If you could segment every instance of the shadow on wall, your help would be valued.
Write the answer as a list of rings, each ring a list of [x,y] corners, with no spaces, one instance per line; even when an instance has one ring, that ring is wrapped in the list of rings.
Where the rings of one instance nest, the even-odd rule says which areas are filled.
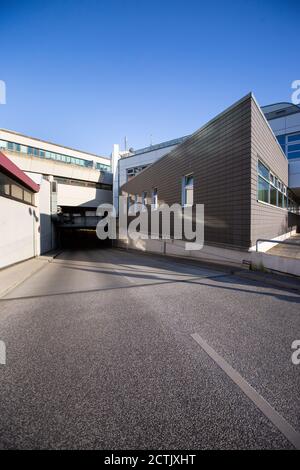
[[[41,213],[40,216],[39,227],[40,225],[40,250],[41,254],[45,253],[55,248],[55,238],[54,227],[53,227],[51,215]]]
[[[288,215],[288,227],[290,228],[297,227],[297,233],[300,233],[300,215],[293,213],[289,212]]]

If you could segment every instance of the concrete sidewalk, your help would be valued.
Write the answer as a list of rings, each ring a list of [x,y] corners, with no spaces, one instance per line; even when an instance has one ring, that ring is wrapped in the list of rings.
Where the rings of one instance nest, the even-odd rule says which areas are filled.
[[[57,256],[62,252],[57,250],[48,253],[42,256],[30,259],[16,264],[0,270],[0,298],[7,294],[10,291],[30,277],[37,272],[42,269]]]
[[[295,243],[294,244],[294,246],[290,245],[279,244],[268,250],[267,254],[286,257],[288,258],[299,259],[300,261],[300,234],[296,234],[287,239],[286,241]]]

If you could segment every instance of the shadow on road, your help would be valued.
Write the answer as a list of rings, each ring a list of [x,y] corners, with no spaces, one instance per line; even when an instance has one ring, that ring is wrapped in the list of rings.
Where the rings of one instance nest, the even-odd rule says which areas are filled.
[[[182,261],[182,260],[164,258],[154,255],[135,254],[113,249],[108,249],[97,252],[98,260],[93,257],[94,250],[76,251],[75,258],[70,258],[68,253],[63,253],[56,259],[55,263],[65,269],[100,274],[104,274],[108,276],[133,279],[133,283],[122,285],[91,289],[85,289],[73,291],[57,292],[46,294],[6,298],[0,299],[0,302],[67,295],[85,294],[99,292],[99,293],[121,289],[135,289],[143,287],[154,288],[166,284],[175,284],[179,283],[209,287],[213,289],[222,289],[227,291],[240,292],[262,296],[274,297],[281,300],[300,304],[300,296],[290,292],[286,294],[277,291],[286,292],[284,289],[272,287],[262,282],[238,277],[238,274],[232,274],[229,269],[223,271],[218,268],[208,267],[199,263]],[[120,262],[113,257],[126,257],[126,261]],[[271,289],[267,291],[258,290],[257,286]],[[82,265],[78,263],[90,263]]]

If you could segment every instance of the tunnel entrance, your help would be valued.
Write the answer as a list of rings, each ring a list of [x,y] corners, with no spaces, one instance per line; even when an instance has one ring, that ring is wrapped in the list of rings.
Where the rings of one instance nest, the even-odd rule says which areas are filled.
[[[58,238],[59,247],[66,249],[89,249],[98,248],[98,249],[110,247],[112,244],[111,240],[100,240],[96,234],[96,229],[97,223],[103,218],[96,215],[96,209],[92,207],[78,207],[60,206],[59,209],[56,221],[56,227]]]
[[[80,250],[97,248],[100,249],[104,249],[112,246],[111,240],[100,240],[96,234],[96,230],[90,229],[59,228],[58,235],[59,244],[61,248],[68,249],[80,249]]]

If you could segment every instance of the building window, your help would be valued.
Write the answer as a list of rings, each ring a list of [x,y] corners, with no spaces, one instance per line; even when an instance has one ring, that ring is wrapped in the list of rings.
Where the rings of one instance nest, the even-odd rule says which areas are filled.
[[[277,139],[288,159],[299,159],[300,157],[300,135],[298,132],[297,134],[293,134],[283,135],[277,136]]]
[[[33,205],[34,198],[34,194],[17,183],[11,178],[5,174],[0,172],[0,196],[5,197],[12,199],[18,200],[19,202],[23,202],[28,204]]]
[[[193,204],[194,183],[194,180],[193,175],[187,175],[183,177],[182,182],[182,205],[185,206],[192,206]]]
[[[100,163],[96,163],[96,169],[101,170],[99,171],[109,172],[111,169],[109,165],[107,165]],[[93,166],[91,165],[85,165],[88,166]],[[93,162],[88,162],[91,163]]]
[[[292,142],[299,141],[300,143],[300,134],[292,134],[294,135],[289,135],[288,138],[288,142]]]
[[[269,194],[270,186],[268,182],[263,178],[260,176],[259,175],[258,182],[258,200],[264,202],[269,203]]]
[[[22,200],[23,198],[23,191],[22,187],[19,186],[15,184],[12,184],[11,187],[11,196],[14,198]]]
[[[31,193],[28,191],[24,190],[23,193],[23,197],[24,201],[30,204],[32,204],[32,193]]]
[[[276,206],[278,205],[277,196],[277,190],[272,184],[270,187],[270,202],[272,205]]]
[[[260,161],[258,161],[258,172],[260,176],[264,178],[268,181],[269,181],[270,177],[270,173],[268,168]]]
[[[142,194],[142,202],[143,206],[147,206],[147,193],[145,190]]]
[[[136,167],[128,168],[126,170],[127,181],[128,181],[138,174],[148,166],[146,165]]]
[[[90,160],[80,159],[67,156],[63,154],[55,153],[36,148],[30,147],[16,143],[0,140],[0,149],[5,149],[14,152],[26,154],[31,156],[50,159],[55,160],[60,162],[69,163],[90,168],[94,168],[94,161]],[[111,169],[110,165],[106,165],[101,163],[96,163],[95,168],[101,171],[109,172]]]
[[[158,193],[157,188],[154,188],[152,192],[152,209],[157,209],[158,207]]]
[[[0,195],[4,195],[9,196],[10,194],[10,189],[9,178],[5,175],[1,173],[0,174]]]
[[[290,210],[291,206],[296,213],[298,209],[296,205],[290,198],[288,202],[288,188],[281,182],[279,178],[274,175],[261,161],[258,161],[258,186],[257,197],[258,201],[270,204],[277,207]],[[290,196],[290,190],[289,193]]]

